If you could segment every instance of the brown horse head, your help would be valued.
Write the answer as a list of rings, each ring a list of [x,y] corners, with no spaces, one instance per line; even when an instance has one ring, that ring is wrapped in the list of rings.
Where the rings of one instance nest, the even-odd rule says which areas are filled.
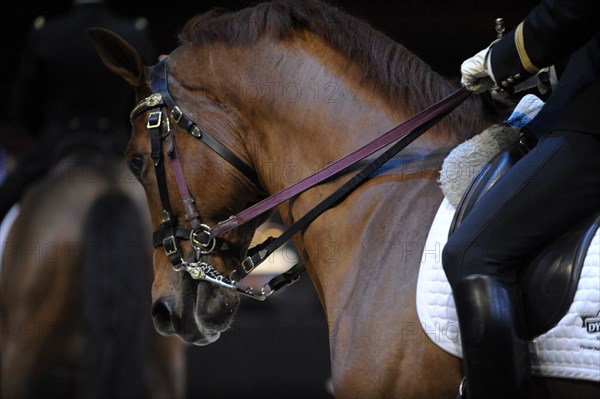
[[[144,112],[133,120],[133,129],[126,154],[130,168],[145,189],[153,226],[156,231],[163,225],[167,206],[161,202],[163,194],[168,197],[170,215],[178,226],[211,226],[244,208],[248,203],[256,201],[262,193],[256,183],[251,181],[200,140],[186,132],[172,120],[168,122],[172,137],[177,139],[178,163],[184,166],[182,177],[193,200],[194,221],[186,220],[188,210],[178,188],[177,173],[169,162],[168,150],[162,146],[162,159],[156,163],[163,163],[166,174],[166,185],[164,189],[159,188],[152,153],[147,117],[150,112]],[[216,341],[222,331],[227,329],[239,304],[239,296],[234,290],[205,281],[194,280],[189,274],[176,271],[161,244],[154,252],[154,272],[152,317],[156,328],[161,334],[170,335],[175,334],[188,343],[203,345]],[[202,128],[210,132],[245,164],[250,163],[242,138],[244,127],[241,121],[230,112],[204,98],[192,98],[181,86],[174,84],[170,90],[185,110],[190,110],[189,116],[204,124]],[[136,51],[120,37],[109,31],[101,29],[92,29],[90,33],[106,66],[133,86],[139,99],[143,99],[152,92],[149,82],[149,68],[145,67]],[[202,255],[202,259],[195,259],[211,267],[216,278],[227,278],[245,253],[258,223],[253,221],[223,236],[224,248],[215,255]],[[195,252],[189,241],[176,238],[181,262],[191,260]]]

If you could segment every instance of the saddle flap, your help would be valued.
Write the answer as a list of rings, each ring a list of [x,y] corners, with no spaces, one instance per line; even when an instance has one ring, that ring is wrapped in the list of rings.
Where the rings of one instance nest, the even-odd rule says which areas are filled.
[[[553,328],[567,312],[574,298],[584,262],[590,244],[600,225],[600,211],[588,219],[561,236],[543,250],[519,276],[519,284],[523,293],[523,299],[530,338],[538,336]]]

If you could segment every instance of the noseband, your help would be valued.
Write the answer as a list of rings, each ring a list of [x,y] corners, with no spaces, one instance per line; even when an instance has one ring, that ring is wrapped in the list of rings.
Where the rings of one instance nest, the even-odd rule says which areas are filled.
[[[167,67],[167,56],[153,68],[150,79],[153,94],[136,105],[129,116],[131,121],[144,112],[149,111],[146,125],[149,131],[151,144],[151,156],[153,160],[163,212],[163,219],[153,235],[153,244],[155,248],[162,246],[175,271],[188,273],[193,279],[204,280],[238,292],[256,299],[263,300],[277,290],[296,281],[305,268],[301,262],[286,272],[274,278],[262,287],[257,294],[252,288],[241,289],[238,284],[241,280],[296,233],[305,228],[322,213],[333,206],[366,180],[381,166],[464,101],[470,94],[464,87],[371,142],[310,176],[221,222],[212,228],[202,223],[195,206],[195,202],[188,189],[178,155],[170,120],[190,134],[203,142],[247,177],[256,187],[260,187],[255,171],[229,150],[204,131],[176,105],[168,90]],[[341,174],[368,156],[398,140],[394,145],[372,161],[358,173],[275,239],[271,238],[249,250],[243,261],[227,277],[221,274],[207,262],[208,256],[214,252],[224,252],[232,250],[236,245],[221,238],[222,234],[272,209],[276,206],[329,178]],[[189,227],[179,226],[169,200],[163,154],[163,141],[168,161],[175,177]],[[179,242],[188,239],[193,250],[187,261],[181,250]]]

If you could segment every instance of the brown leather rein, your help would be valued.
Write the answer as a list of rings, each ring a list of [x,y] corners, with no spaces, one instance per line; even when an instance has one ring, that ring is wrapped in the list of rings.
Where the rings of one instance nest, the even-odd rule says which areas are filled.
[[[305,228],[317,217],[346,196],[386,162],[463,102],[471,94],[463,87],[439,102],[419,113],[373,141],[306,178],[279,192],[272,195],[212,227],[203,224],[187,186],[179,159],[171,122],[176,124],[193,136],[202,141],[241,172],[260,189],[260,183],[255,171],[238,157],[203,130],[176,105],[168,90],[167,57],[153,67],[151,82],[153,94],[136,105],[130,115],[131,120],[149,110],[147,124],[150,135],[151,149],[163,211],[163,220],[153,235],[154,248],[162,246],[175,271],[188,272],[193,279],[205,280],[262,301],[279,289],[294,282],[305,269],[301,262],[286,272],[272,279],[257,292],[250,288],[238,287],[239,282],[279,247],[289,240],[295,233]],[[220,238],[223,234],[271,210],[278,205],[334,176],[339,176],[373,153],[396,142],[393,146],[370,163],[346,183],[291,226],[279,238],[271,238],[247,251],[247,255],[228,276],[221,275],[208,261],[208,254],[231,250],[235,245]],[[180,227],[170,204],[166,181],[165,160],[169,163],[175,177],[189,227]],[[189,240],[194,251],[187,256],[193,260],[186,260],[179,244],[180,239]],[[164,142],[166,157],[162,156]]]

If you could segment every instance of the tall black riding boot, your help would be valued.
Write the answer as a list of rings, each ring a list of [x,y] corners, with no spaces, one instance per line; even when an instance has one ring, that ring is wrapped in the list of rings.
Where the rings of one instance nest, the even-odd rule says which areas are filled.
[[[493,277],[482,275],[471,275],[460,281],[454,289],[454,295],[461,333],[463,354],[466,368],[466,390],[468,399],[519,399],[530,398],[530,372],[528,342],[521,307],[520,293],[517,287],[504,283]]]

